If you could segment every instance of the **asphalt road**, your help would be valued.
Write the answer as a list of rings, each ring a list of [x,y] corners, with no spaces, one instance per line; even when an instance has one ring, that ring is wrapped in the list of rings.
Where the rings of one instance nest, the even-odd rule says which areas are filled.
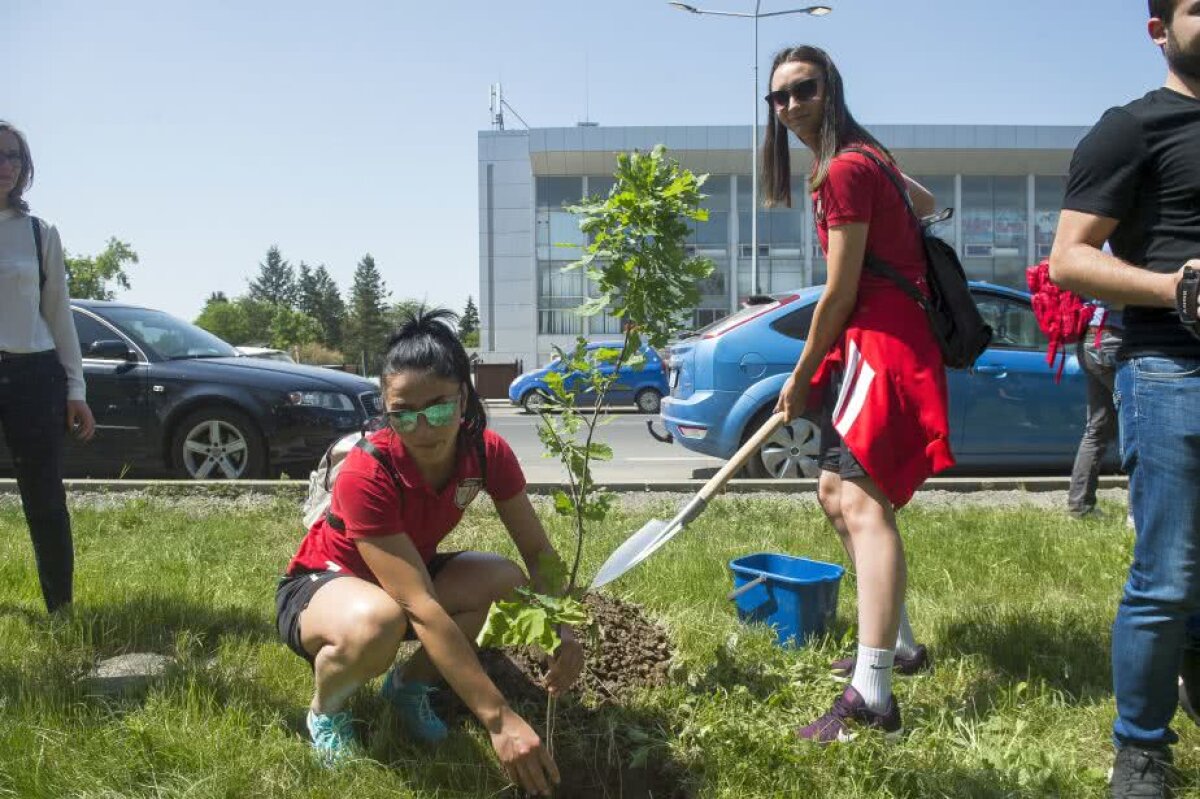
[[[710,476],[724,461],[691,452],[676,444],[668,445],[657,441],[648,434],[646,424],[648,420],[657,420],[658,416],[617,409],[604,415],[602,424],[597,428],[596,439],[612,447],[615,456],[612,461],[595,463],[593,476],[599,481],[684,480]],[[565,478],[564,468],[558,461],[541,457],[544,449],[537,435],[538,417],[508,405],[488,404],[489,425],[510,443],[517,455],[527,479],[532,482],[554,482]],[[661,433],[661,425],[656,425]]]

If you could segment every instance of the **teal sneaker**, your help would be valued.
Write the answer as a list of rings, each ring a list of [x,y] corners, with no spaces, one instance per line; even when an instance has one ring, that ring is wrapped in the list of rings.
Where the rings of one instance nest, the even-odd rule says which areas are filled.
[[[388,672],[381,690],[381,695],[393,705],[399,716],[401,725],[408,736],[417,741],[426,744],[436,744],[448,738],[448,729],[443,721],[436,715],[429,702],[429,695],[436,689],[428,684],[414,681],[402,682],[398,675],[398,669],[394,668]]]
[[[331,767],[354,757],[356,740],[352,728],[352,718],[348,711],[328,715],[316,714],[310,708],[306,721],[313,747],[324,766]]]

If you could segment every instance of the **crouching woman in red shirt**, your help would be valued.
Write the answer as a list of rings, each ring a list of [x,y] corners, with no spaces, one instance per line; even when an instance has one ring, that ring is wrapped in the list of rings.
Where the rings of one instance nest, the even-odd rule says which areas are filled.
[[[912,206],[922,215],[933,212],[934,197],[900,172],[888,150],[856,122],[846,106],[841,76],[828,55],[816,47],[796,47],[779,52],[774,60],[767,99],[770,110],[763,150],[764,200],[770,205],[791,205],[788,131],[812,151],[814,163],[809,181],[820,244],[827,257],[828,277],[800,358],[776,405],[790,420],[810,410],[821,417],[819,499],[857,571],[859,645],[857,657],[832,664],[852,682],[826,715],[797,732],[801,738],[824,742],[851,739],[862,728],[874,728],[894,737],[902,731],[900,713],[891,689],[893,671],[910,674],[930,665],[924,646],[916,645],[904,611],[907,569],[895,514],[928,476],[954,464],[949,444],[946,380],[942,356],[924,312],[896,283],[870,267],[881,262],[927,294],[925,251]]]
[[[451,313],[437,310],[412,316],[390,340],[381,379],[388,426],[368,436],[370,447],[351,450],[334,482],[330,511],[310,528],[277,591],[277,624],[284,641],[314,667],[315,690],[307,722],[314,746],[328,763],[347,755],[353,740],[351,718],[345,708],[350,696],[369,680],[386,673],[381,692],[393,704],[408,735],[429,744],[446,737],[446,727],[429,706],[428,695],[442,678],[490,732],[493,746],[510,776],[529,792],[546,794],[558,779],[556,768],[535,731],[512,710],[483,670],[472,645],[491,603],[528,581],[521,567],[500,555],[476,552],[437,552],[438,543],[453,530],[480,489],[488,491],[536,586],[539,555],[554,552],[527,496],[523,473],[508,443],[487,428],[484,407],[471,382],[468,356],[447,322]],[[569,630],[562,630],[564,642],[546,678],[551,694],[568,690],[582,670],[583,651]],[[422,648],[403,664],[392,664],[405,637],[419,640]]]

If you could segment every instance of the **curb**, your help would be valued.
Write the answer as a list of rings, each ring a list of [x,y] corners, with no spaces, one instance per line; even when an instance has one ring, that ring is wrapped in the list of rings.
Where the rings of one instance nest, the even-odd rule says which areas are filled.
[[[149,480],[66,479],[63,484],[68,493],[109,493],[142,492],[150,495],[235,497],[250,494],[263,494],[300,499],[306,494],[308,484],[307,480]],[[933,491],[968,493],[980,491],[1019,491],[1035,493],[1068,490],[1071,478],[1063,476],[976,477],[930,478],[917,494]],[[724,492],[732,494],[776,493],[816,493],[816,479],[771,480],[767,479],[733,479],[725,487]],[[695,493],[705,484],[705,480],[597,482],[600,486],[617,493]],[[563,487],[559,482],[529,482],[525,490],[532,495],[548,495]],[[1128,479],[1123,476],[1102,476],[1098,482],[1101,489],[1128,489]],[[0,479],[0,494],[19,494],[15,479]]]

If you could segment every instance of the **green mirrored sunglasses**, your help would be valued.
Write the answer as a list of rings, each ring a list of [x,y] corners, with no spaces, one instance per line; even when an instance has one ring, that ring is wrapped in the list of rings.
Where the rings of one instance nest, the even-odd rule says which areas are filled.
[[[407,410],[394,410],[385,412],[390,425],[396,432],[403,433],[410,432],[416,428],[418,423],[418,417],[423,416],[430,427],[442,427],[452,423],[458,412],[458,400],[452,400],[435,404],[419,411]]]

